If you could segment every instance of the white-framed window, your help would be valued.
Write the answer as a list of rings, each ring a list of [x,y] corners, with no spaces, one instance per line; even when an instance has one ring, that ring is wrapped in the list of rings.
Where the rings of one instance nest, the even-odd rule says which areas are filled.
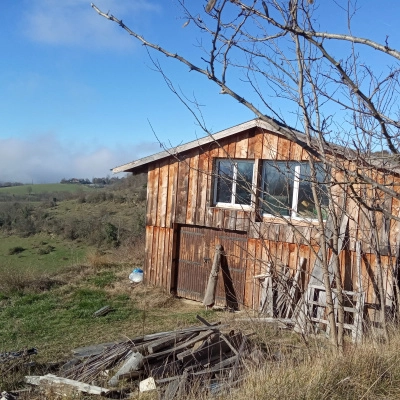
[[[218,159],[215,161],[214,180],[214,205],[224,207],[251,207],[252,199],[252,194],[254,186],[254,160],[242,160]]]
[[[309,163],[308,162],[286,161],[264,161],[262,168],[262,179],[260,200],[260,204],[263,214],[287,216],[286,217],[316,219],[317,215],[314,199],[312,192],[312,180]],[[326,190],[326,184],[329,178],[329,172],[323,170],[321,163],[315,163],[318,199],[321,205],[324,219],[326,218],[328,205],[329,202]]]

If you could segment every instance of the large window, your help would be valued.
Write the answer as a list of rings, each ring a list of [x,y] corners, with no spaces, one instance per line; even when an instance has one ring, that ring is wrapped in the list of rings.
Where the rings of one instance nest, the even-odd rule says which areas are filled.
[[[305,162],[277,161],[275,162],[269,161],[264,161],[262,169],[262,180],[260,201],[263,212],[267,214],[317,219],[315,204],[312,192],[312,180],[309,163]],[[317,191],[319,202],[322,206],[323,216],[325,219],[327,213],[328,199],[326,192],[326,183],[328,179],[328,175],[323,169],[320,163],[315,164],[316,171]]]
[[[253,179],[254,161],[242,160],[230,160],[222,159],[216,161],[215,169],[214,192],[214,204],[218,206],[250,206],[253,186]]]

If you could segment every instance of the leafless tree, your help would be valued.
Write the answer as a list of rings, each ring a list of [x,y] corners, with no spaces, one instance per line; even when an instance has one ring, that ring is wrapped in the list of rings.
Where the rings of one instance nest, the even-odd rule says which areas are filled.
[[[145,38],[125,25],[121,20],[92,6],[102,16],[116,23],[151,51],[158,52],[187,66],[189,70],[199,73],[219,86],[221,94],[231,96],[254,113],[257,117],[271,124],[277,132],[301,146],[309,155],[308,179],[310,183],[314,217],[320,230],[318,257],[322,266],[331,339],[336,348],[342,349],[344,321],[343,271],[339,255],[345,237],[341,227],[344,218],[360,232],[358,239],[370,248],[375,255],[376,291],[380,306],[381,320],[384,336],[388,339],[384,276],[383,255],[394,260],[386,269],[397,277],[398,250],[394,251],[387,238],[380,233],[384,225],[387,233],[400,222],[398,210],[399,199],[398,181],[383,171],[396,171],[399,159],[399,111],[397,103],[400,52],[389,45],[387,38],[384,44],[352,34],[352,21],[356,14],[356,4],[351,0],[335,3],[347,20],[348,31],[343,33],[326,32],[313,18],[321,0],[214,0],[190,3],[180,0],[182,11],[191,27],[208,36],[208,43],[204,45],[197,61],[191,61],[183,54],[176,54]],[[372,49],[388,63],[386,71],[376,70],[370,65],[364,49]],[[300,137],[294,129],[288,127],[287,115],[296,115],[297,126],[305,135]],[[282,218],[276,207],[268,204],[268,196],[258,195],[275,218]],[[318,177],[319,169],[332,177],[324,183],[324,201],[321,195],[321,182]],[[275,105],[277,99],[286,104],[285,112],[281,112]],[[249,90],[238,84],[239,79],[247,83]],[[363,215],[364,226],[359,226],[359,215]],[[394,296],[400,296],[396,280]],[[382,253],[382,246],[386,246],[386,253]],[[284,219],[290,225],[290,218]]]

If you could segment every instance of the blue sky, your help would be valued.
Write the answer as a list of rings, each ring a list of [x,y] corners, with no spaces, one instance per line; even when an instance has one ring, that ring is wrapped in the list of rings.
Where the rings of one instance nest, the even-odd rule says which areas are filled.
[[[165,144],[177,145],[204,135],[191,114],[170,91],[159,74],[155,72],[144,48],[115,24],[97,15],[86,0],[5,0],[2,5],[0,80],[1,97],[0,152],[0,181],[19,181],[27,183],[57,182],[63,178],[90,178],[109,174],[111,168],[161,150],[154,135],[150,123],[158,137]],[[196,62],[201,56],[198,43],[202,38],[192,25],[182,28],[185,21],[182,11],[174,0],[94,0],[95,4],[104,11],[109,11],[146,38],[174,51],[180,52]],[[155,54],[168,76],[188,97],[196,96],[209,130],[216,132],[253,118],[253,114],[226,96],[220,95],[217,87],[207,80],[175,62]],[[400,6],[395,0],[364,0],[359,2],[360,9],[356,19],[355,35],[372,37],[382,43],[388,33],[390,45],[399,49],[399,36],[396,32]],[[340,12],[330,13],[331,0],[325,0],[317,13],[322,25],[334,32],[341,32]],[[201,8],[206,1],[196,0]],[[209,42],[202,43],[209,49]]]

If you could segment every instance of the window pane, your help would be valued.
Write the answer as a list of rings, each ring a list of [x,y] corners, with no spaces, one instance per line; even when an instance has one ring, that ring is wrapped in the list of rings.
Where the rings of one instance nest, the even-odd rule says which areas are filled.
[[[316,218],[317,216],[314,199],[313,198],[311,182],[312,180],[309,163],[302,163],[301,166],[299,188],[298,206],[297,213],[300,216],[308,218]],[[327,176],[320,163],[315,164],[316,170],[316,178],[319,183],[317,187],[318,198],[322,207],[323,215],[324,219],[326,216],[326,211],[328,204],[328,197],[326,191],[326,185],[322,183],[327,181]]]
[[[285,216],[290,215],[290,209],[292,201],[293,192],[294,170],[294,163],[281,162],[267,163],[265,162],[263,166],[262,202],[262,208],[264,212],[271,214],[277,214]]]
[[[216,168],[216,203],[231,203],[232,199],[232,194],[233,172],[233,163],[227,159],[223,161],[217,161]]]
[[[254,163],[246,161],[236,161],[237,168],[236,185],[236,189],[235,204],[251,205],[251,197],[252,185],[253,171]]]

